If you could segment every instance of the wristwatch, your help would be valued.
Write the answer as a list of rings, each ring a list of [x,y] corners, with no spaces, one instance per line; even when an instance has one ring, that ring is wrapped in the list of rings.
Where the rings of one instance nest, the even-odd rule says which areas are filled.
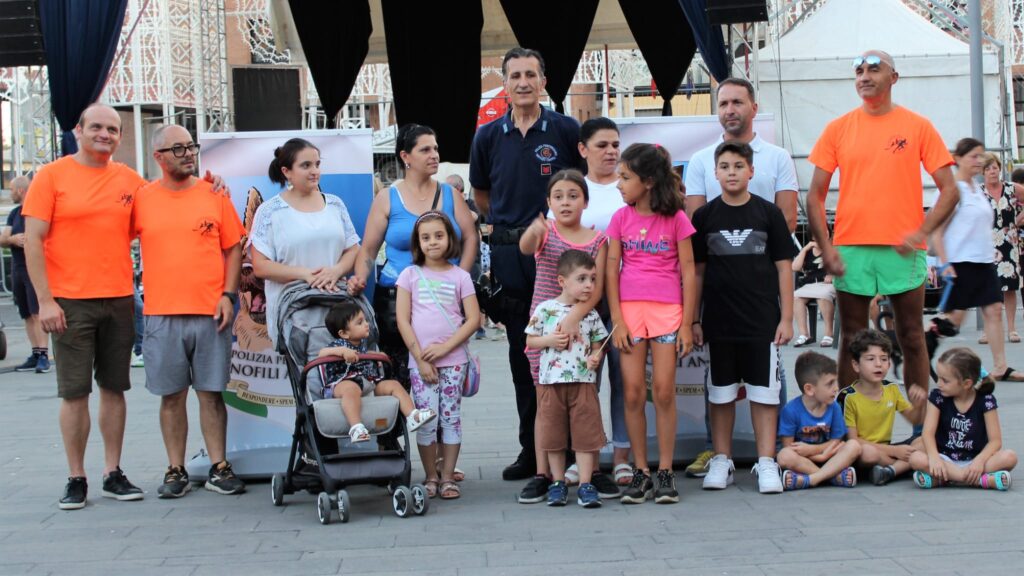
[[[234,307],[238,304],[238,298],[237,293],[233,292],[228,292],[226,291],[222,293],[222,296],[228,298]]]

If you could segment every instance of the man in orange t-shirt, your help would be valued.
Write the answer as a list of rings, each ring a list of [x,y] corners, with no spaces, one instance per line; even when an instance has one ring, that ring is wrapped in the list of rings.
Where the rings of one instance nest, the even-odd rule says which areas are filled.
[[[848,386],[857,378],[846,345],[856,332],[867,328],[870,302],[878,293],[888,297],[894,308],[897,339],[904,355],[905,382],[928,389],[929,367],[922,322],[926,273],[925,238],[954,210],[959,197],[950,166],[954,161],[930,121],[892,102],[892,88],[899,78],[891,55],[872,49],[853,60],[857,90],[863,105],[828,124],[808,158],[816,166],[809,189],[807,209],[810,228],[822,252],[826,269],[833,275],[841,321],[842,339],[839,356],[840,386]],[[825,213],[825,202],[834,170],[840,169],[840,189],[835,223],[834,240],[830,241]],[[939,191],[939,199],[925,217],[920,171],[922,166],[932,177]]]
[[[239,281],[243,227],[229,197],[210,193],[213,185],[194,176],[199,149],[186,129],[170,124],[156,129],[152,139],[153,156],[162,169],[162,179],[146,186],[137,193],[133,211],[133,231],[138,234],[146,280],[144,357],[147,389],[161,397],[160,424],[169,461],[163,484],[158,488],[159,498],[183,497],[192,487],[184,465],[188,423],[186,403],[189,385],[195,389],[199,400],[201,428],[212,466],[205,488],[223,494],[236,494],[245,491],[244,483],[235,475],[225,457],[226,409],[222,395],[229,380],[231,345],[231,324]]]
[[[87,493],[84,458],[90,427],[89,403],[93,374],[100,390],[99,421],[104,443],[105,464],[102,495],[119,500],[143,499],[143,492],[129,482],[119,467],[123,443],[126,409],[124,392],[130,388],[129,363],[134,334],[132,262],[129,249],[131,209],[135,195],[146,181],[128,166],[110,160],[120,141],[121,120],[115,109],[95,103],[84,110],[74,130],[80,150],[42,167],[32,182],[23,210],[26,221],[26,262],[39,303],[39,320],[44,330],[53,335],[60,409],[60,424],[70,475],[58,507],[67,510],[83,508]]]

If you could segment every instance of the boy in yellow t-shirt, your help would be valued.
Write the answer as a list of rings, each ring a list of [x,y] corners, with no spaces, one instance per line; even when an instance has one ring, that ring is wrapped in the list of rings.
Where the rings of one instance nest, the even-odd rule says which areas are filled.
[[[892,344],[886,335],[876,330],[868,329],[857,333],[850,342],[848,348],[858,380],[840,392],[838,401],[843,407],[848,439],[861,443],[861,454],[857,462],[858,466],[871,467],[871,480],[876,485],[883,485],[910,470],[909,459],[913,452],[923,447],[920,438],[915,438],[909,443],[891,444],[894,419],[898,411],[912,423],[919,423],[927,393],[917,385],[909,387],[909,394],[913,403],[907,401],[900,390],[899,384],[884,380],[889,371]]]

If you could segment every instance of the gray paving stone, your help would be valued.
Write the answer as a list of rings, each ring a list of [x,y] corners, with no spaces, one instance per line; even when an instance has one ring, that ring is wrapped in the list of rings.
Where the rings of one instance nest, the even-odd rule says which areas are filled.
[[[468,475],[461,500],[431,503],[431,512],[424,518],[396,519],[383,489],[354,487],[352,522],[322,526],[317,521],[314,494],[291,494],[283,507],[271,507],[268,483],[250,482],[247,495],[224,497],[200,490],[181,500],[163,501],[154,496],[166,466],[158,424],[158,400],[143,388],[143,371],[133,370],[134,387],[128,394],[129,415],[123,461],[129,477],[148,492],[143,502],[121,503],[99,497],[102,445],[95,421],[97,402],[91,404],[94,423],[86,458],[92,494],[85,510],[64,513],[55,506],[67,473],[57,421],[54,375],[0,373],[0,418],[5,432],[0,441],[0,574],[112,574],[289,576],[326,574],[481,575],[587,574],[591,576],[651,574],[667,575],[864,574],[1010,573],[1024,565],[1024,541],[1019,537],[1024,500],[1021,488],[998,494],[974,489],[920,490],[904,480],[883,488],[865,485],[849,490],[827,488],[770,496],[760,495],[744,466],[737,471],[737,485],[721,492],[703,492],[700,480],[677,478],[683,502],[672,506],[625,506],[610,500],[599,510],[518,505],[513,498],[525,483],[500,481],[501,470],[518,454],[513,394],[502,343],[479,343],[489,377],[479,396],[464,403],[465,443],[459,465]],[[1005,446],[1021,450],[1024,443],[1024,387],[1003,385],[997,387]],[[0,316],[6,323],[12,354],[0,369],[21,357],[24,339],[6,301],[0,298]],[[194,396],[190,401],[189,455],[202,446]],[[1024,366],[1024,345],[1007,348],[1011,365]],[[783,360],[790,367],[797,351],[785,348]],[[977,336],[966,330],[964,341],[970,345]],[[415,455],[414,479],[423,472]],[[896,436],[910,430],[899,422]],[[988,348],[975,346],[987,360]]]

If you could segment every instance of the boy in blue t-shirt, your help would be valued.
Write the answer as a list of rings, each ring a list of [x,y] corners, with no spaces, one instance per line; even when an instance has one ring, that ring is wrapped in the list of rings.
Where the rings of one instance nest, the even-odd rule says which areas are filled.
[[[783,446],[777,457],[778,464],[783,468],[783,486],[786,491],[808,488],[827,482],[835,486],[852,487],[856,485],[856,473],[852,465],[859,457],[861,449],[859,443],[842,441],[846,431],[842,409],[836,402],[838,393],[837,366],[834,360],[818,353],[809,351],[799,355],[795,365],[795,376],[802,389],[802,395],[788,402],[780,413],[778,434]]]

